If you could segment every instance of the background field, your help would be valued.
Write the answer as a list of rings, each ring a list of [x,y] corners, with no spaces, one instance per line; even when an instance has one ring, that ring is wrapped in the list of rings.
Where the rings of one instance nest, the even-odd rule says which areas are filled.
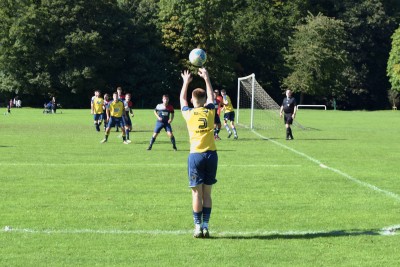
[[[400,131],[399,113],[391,111],[369,112],[362,111],[344,112],[339,111],[299,110],[297,119],[307,130],[293,129],[295,140],[286,142],[283,128],[255,132],[238,127],[239,140],[226,139],[226,132],[221,132],[222,140],[217,143],[219,158],[218,180],[213,193],[214,206],[210,223],[212,238],[207,240],[192,239],[191,193],[187,186],[186,161],[189,150],[188,135],[181,115],[178,111],[173,126],[179,151],[174,152],[166,134],[161,133],[151,152],[146,150],[154,125],[153,110],[136,110],[131,145],[123,145],[113,130],[107,144],[99,144],[104,134],[95,132],[89,110],[62,110],[63,114],[43,115],[41,109],[12,109],[12,115],[0,117],[0,266],[136,266],[140,265],[163,266],[397,266],[400,259],[400,194],[399,173],[400,145],[398,138]],[[12,231],[6,231],[5,226],[12,226]]]

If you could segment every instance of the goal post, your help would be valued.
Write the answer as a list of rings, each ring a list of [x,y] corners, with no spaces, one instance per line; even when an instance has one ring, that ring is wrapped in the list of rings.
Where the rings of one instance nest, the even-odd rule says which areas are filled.
[[[281,133],[283,127],[283,121],[280,117],[279,110],[280,112],[280,106],[262,87],[257,81],[254,72],[253,74],[243,77],[238,78],[237,99],[237,111],[236,122],[237,124],[251,129],[266,130],[271,133],[274,131]],[[293,125],[305,129],[296,120]]]
[[[240,97],[241,81],[248,80],[246,79],[251,79],[251,97],[252,95],[251,102],[251,112],[250,117],[251,115],[250,124],[250,128],[253,129],[254,109],[254,87],[255,75],[254,73],[250,75],[245,77],[238,78],[238,83],[237,102],[237,117],[236,122],[239,123],[240,109]]]

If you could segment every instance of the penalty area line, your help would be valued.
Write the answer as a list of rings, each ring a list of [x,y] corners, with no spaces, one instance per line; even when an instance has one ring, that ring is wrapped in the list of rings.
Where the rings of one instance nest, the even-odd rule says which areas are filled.
[[[399,195],[389,191],[379,188],[378,187],[368,183],[364,182],[353,177],[348,174],[343,172],[339,170],[328,166],[324,164],[318,160],[309,156],[306,154],[296,150],[281,143],[267,137],[263,136],[255,131],[253,129],[252,132],[261,138],[269,141],[276,145],[280,146],[296,154],[313,162],[319,166],[320,167],[331,171],[344,177],[353,182],[377,192],[385,194],[385,195],[400,201],[400,197]]]

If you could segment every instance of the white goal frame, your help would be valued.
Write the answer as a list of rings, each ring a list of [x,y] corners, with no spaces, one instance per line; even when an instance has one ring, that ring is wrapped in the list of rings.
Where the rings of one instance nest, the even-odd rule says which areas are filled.
[[[247,102],[249,106],[244,109],[250,109],[250,114],[244,113],[246,117],[244,121],[248,124],[244,126],[253,130],[260,127],[264,129],[268,128],[269,130],[274,124],[276,128],[279,124],[276,119],[280,118],[279,112],[281,107],[266,91],[257,81],[254,73],[244,77],[238,77],[237,98],[237,103],[236,122],[238,125],[243,124],[240,120],[241,118],[241,103],[245,99],[241,99],[241,97],[245,97]],[[260,125],[260,121],[258,121],[260,113],[260,109],[263,113],[265,111],[264,115],[268,114],[270,124]],[[305,128],[296,121],[292,124],[303,129]],[[242,95],[242,91],[246,93]],[[250,122],[248,120],[250,116]],[[248,117],[246,116],[251,115]]]
[[[253,72],[253,74],[243,77],[238,78],[238,82],[237,101],[237,112],[236,121],[237,125],[239,123],[240,109],[240,82],[249,78],[252,78],[252,91],[251,108],[251,112],[250,129],[253,129],[254,110],[254,97],[255,79],[255,75]]]

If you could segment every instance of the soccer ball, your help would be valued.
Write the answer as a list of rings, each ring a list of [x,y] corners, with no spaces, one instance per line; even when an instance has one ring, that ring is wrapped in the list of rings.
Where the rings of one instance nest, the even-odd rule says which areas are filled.
[[[206,57],[206,53],[202,49],[196,48],[191,51],[189,55],[189,60],[191,63],[193,65],[197,67],[202,67],[206,61],[207,55]]]

